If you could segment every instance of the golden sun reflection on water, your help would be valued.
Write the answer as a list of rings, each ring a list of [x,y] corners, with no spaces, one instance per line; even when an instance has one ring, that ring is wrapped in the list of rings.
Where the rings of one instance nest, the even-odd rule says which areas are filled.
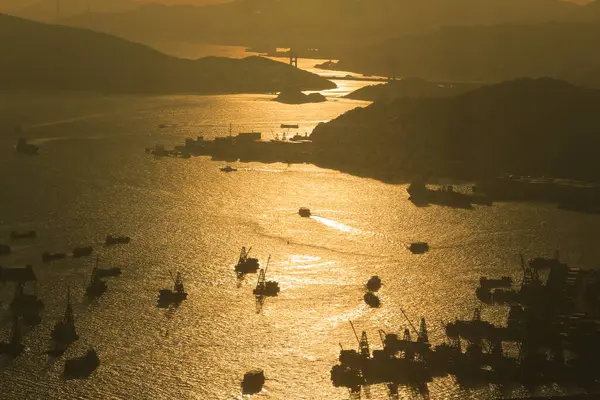
[[[359,234],[363,233],[361,230],[351,227],[340,222],[325,218],[312,215],[311,219],[315,220],[327,226],[338,230],[343,232],[355,234]]]

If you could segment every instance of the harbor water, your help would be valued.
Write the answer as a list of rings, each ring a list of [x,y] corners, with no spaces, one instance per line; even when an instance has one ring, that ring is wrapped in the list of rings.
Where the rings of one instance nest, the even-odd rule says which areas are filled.
[[[238,132],[261,131],[266,139],[282,132],[279,124],[299,124],[300,134],[351,109],[369,104],[340,98],[350,83],[342,81],[326,103],[297,106],[274,103],[272,95],[186,96],[120,96],[83,93],[1,93],[0,102],[0,243],[8,243],[11,230],[36,229],[38,238],[12,243],[13,254],[0,257],[0,266],[32,264],[38,277],[37,292],[46,303],[41,324],[24,331],[25,354],[14,360],[0,360],[0,394],[9,399],[241,399],[240,381],[247,370],[262,368],[268,381],[256,399],[348,399],[352,394],[331,384],[330,369],[337,361],[340,347],[355,348],[357,343],[348,321],[368,333],[372,348],[380,348],[378,329],[400,333],[408,324],[400,308],[417,324],[421,316],[427,318],[432,343],[444,341],[442,322],[471,316],[478,303],[474,291],[481,276],[510,276],[518,283],[522,276],[518,256],[552,256],[558,245],[563,260],[574,266],[593,268],[600,265],[600,250],[596,244],[600,229],[600,217],[558,210],[550,204],[500,203],[468,210],[439,207],[416,207],[409,202],[405,185],[395,185],[308,165],[230,163],[238,171],[227,174],[218,170],[226,164],[206,157],[154,158],[143,150],[158,143],[171,147],[193,136],[216,137]],[[487,386],[465,390],[450,377],[435,380],[427,386],[432,399],[486,399],[534,394],[576,392],[579,388]],[[108,291],[96,301],[87,300],[83,294],[96,258],[71,258],[42,264],[41,252],[69,252],[76,246],[93,245],[103,267],[122,267],[122,276],[108,279]],[[282,292],[258,306],[252,293],[257,274],[238,279],[233,269],[242,246],[252,246],[251,255],[264,263],[271,256],[267,278],[278,281]],[[61,358],[51,360],[43,352],[49,348],[49,332],[64,310],[66,289],[70,287],[79,338]],[[87,380],[64,380],[61,375],[65,357],[81,356],[91,347],[97,350],[102,364]],[[189,298],[176,308],[156,308],[158,289],[172,286],[168,271],[181,271]],[[10,283],[0,287],[0,340],[7,340],[10,333],[9,305],[15,288]],[[37,157],[15,154],[13,126],[24,125],[25,135],[42,149]],[[372,310],[363,302],[364,285],[373,274],[382,278],[381,308]],[[482,318],[504,324],[508,309],[502,306],[483,307]],[[384,384],[363,389],[362,398],[385,399],[390,397]],[[131,244],[108,247],[102,245],[107,234],[131,236]],[[416,256],[406,249],[410,242],[429,242],[430,252]],[[418,398],[420,394],[401,388],[399,398]],[[303,218],[297,214],[300,207],[310,207],[313,217]]]

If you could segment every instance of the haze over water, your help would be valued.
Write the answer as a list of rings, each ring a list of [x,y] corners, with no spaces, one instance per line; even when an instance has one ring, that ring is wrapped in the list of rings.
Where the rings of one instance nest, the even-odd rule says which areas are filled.
[[[481,276],[509,276],[520,282],[519,252],[529,257],[553,254],[558,244],[564,259],[575,266],[596,267],[600,259],[596,239],[600,233],[600,217],[557,210],[554,205],[506,203],[466,210],[437,207],[417,208],[407,200],[406,185],[393,185],[306,165],[231,163],[239,171],[227,175],[218,170],[226,164],[205,157],[157,159],[143,152],[157,142],[170,146],[182,143],[186,137],[228,135],[230,123],[234,132],[256,130],[270,137],[282,123],[299,124],[301,134],[363,103],[339,98],[350,86],[343,86],[326,103],[291,106],[269,101],[275,96],[263,95],[137,97],[65,93],[3,93],[0,102],[0,126],[6,127],[0,136],[0,242],[6,242],[11,229],[37,229],[38,239],[13,246],[13,255],[0,258],[0,265],[32,264],[39,278],[38,293],[45,303],[42,323],[25,334],[26,354],[0,367],[0,392],[10,398],[240,399],[240,378],[248,369],[263,368],[268,379],[259,399],[348,399],[348,390],[332,387],[329,370],[337,361],[340,342],[346,349],[357,346],[348,319],[369,335],[372,348],[381,347],[377,330],[400,333],[408,324],[399,309],[404,309],[415,325],[422,315],[429,323],[431,341],[439,344],[444,338],[440,322],[469,317],[479,304],[473,292]],[[67,356],[81,355],[89,346],[98,350],[102,366],[86,381],[62,381],[62,358],[52,363],[42,352],[47,349],[50,329],[63,312],[66,287],[70,285],[80,340],[68,349]],[[108,279],[109,289],[98,301],[84,300],[84,290],[94,262],[93,257],[42,264],[39,257],[43,251],[66,251],[87,243],[96,246],[102,266],[122,266],[122,277]],[[241,246],[252,246],[252,254],[264,264],[270,254],[269,277],[279,281],[281,293],[258,309],[252,292],[257,275],[238,281],[233,269]],[[486,398],[527,393],[521,388],[488,387],[464,391],[448,377],[428,384],[432,399]],[[158,289],[171,286],[168,270],[182,272],[189,297],[176,309],[156,308]],[[28,138],[42,146],[39,157],[27,158],[14,154],[14,135],[9,127],[23,122]],[[380,275],[384,285],[380,292],[383,307],[371,310],[363,301],[364,285],[371,275]],[[0,286],[2,338],[9,336],[10,324],[6,311],[13,294],[13,285]],[[132,236],[131,245],[103,248],[104,236],[112,233]],[[504,323],[506,307],[485,307],[481,316],[495,323]],[[363,391],[363,398],[389,399],[385,385],[374,385]],[[414,256],[405,248],[413,241],[429,242],[431,252]],[[302,218],[296,213],[301,206],[310,207],[315,217]],[[561,392],[555,388],[534,388],[533,394]],[[418,396],[402,387],[399,398]]]

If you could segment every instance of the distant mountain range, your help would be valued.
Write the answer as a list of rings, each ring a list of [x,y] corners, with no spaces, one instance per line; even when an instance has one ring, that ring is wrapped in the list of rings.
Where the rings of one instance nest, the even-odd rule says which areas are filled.
[[[320,151],[319,161],[323,166],[385,179],[403,173],[410,176],[431,174],[441,176],[476,178],[494,176],[506,172],[520,175],[547,176],[594,180],[600,180],[600,159],[595,155],[600,145],[600,91],[578,87],[558,80],[546,79],[518,79],[477,89],[452,98],[404,98],[389,102],[377,102],[367,107],[353,110],[327,123],[321,124],[313,131],[311,138]]]
[[[597,50],[597,45],[600,41],[600,20],[593,22],[561,23],[550,23],[530,25],[513,25],[448,27],[429,34],[404,36],[347,53],[336,68],[375,74],[403,76],[418,76],[429,80],[494,82],[521,77],[553,77],[588,86],[600,87],[600,54]]]
[[[404,35],[430,32],[445,26],[486,25],[510,23],[527,24],[555,21],[590,19],[600,18],[597,4],[582,6],[557,0],[328,0],[238,0],[227,3],[196,7],[184,5],[170,6],[154,4],[147,5],[121,13],[110,14],[88,13],[64,19],[62,23],[115,34],[130,39],[148,43],[162,39],[267,47],[294,47],[298,49],[318,48],[334,56],[357,47]]]
[[[85,90],[128,93],[240,93],[275,92],[288,89],[317,90],[334,88],[335,84],[314,74],[284,64],[260,57],[250,57],[240,60],[212,57],[195,60],[180,59],[165,55],[143,45],[131,42],[106,34],[80,29],[34,22],[6,15],[0,13],[0,52],[2,59],[0,66],[0,89],[40,89]]]

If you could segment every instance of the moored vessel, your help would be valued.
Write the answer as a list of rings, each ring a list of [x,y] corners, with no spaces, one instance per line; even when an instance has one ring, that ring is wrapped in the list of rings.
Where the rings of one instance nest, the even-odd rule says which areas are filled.
[[[70,288],[67,288],[67,302],[64,314],[62,319],[56,323],[51,333],[51,338],[58,344],[62,345],[67,346],[80,338],[78,334],[77,335],[74,319],[72,307],[70,299]]]
[[[161,304],[165,304],[178,303],[182,301],[187,299],[187,294],[185,290],[181,273],[177,272],[174,278],[172,272],[169,272],[171,279],[173,280],[174,286],[173,290],[169,289],[161,289],[159,292],[158,302]]]
[[[98,256],[96,260],[96,265],[94,266],[90,280],[86,289],[86,294],[90,297],[98,297],[102,295],[108,288],[107,283],[101,280],[98,274]]]
[[[277,296],[280,291],[279,287],[278,282],[274,281],[266,281],[266,275],[268,268],[271,256],[269,256],[265,269],[260,270],[258,279],[257,284],[253,292],[257,296]]]
[[[309,208],[305,207],[301,207],[298,212],[298,214],[302,217],[307,218],[311,217],[311,212]]]
[[[248,256],[252,248],[251,246],[247,251],[245,247],[242,247],[238,261],[235,267],[235,270],[240,273],[247,273],[256,272],[259,268],[259,262],[257,258],[252,258]]]

